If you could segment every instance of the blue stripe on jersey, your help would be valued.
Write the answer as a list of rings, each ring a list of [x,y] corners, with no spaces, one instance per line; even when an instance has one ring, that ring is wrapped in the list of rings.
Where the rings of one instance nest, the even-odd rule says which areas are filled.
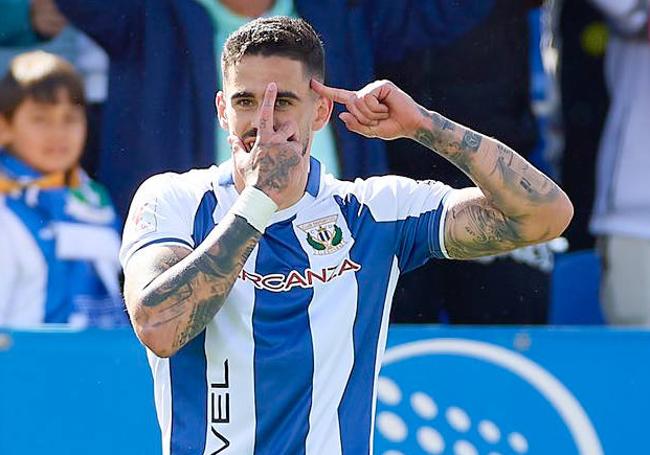
[[[205,329],[196,337],[169,359],[170,371],[172,414],[171,447],[171,455],[201,455],[205,449],[207,425],[207,395],[208,391],[207,374],[207,360],[205,350]],[[217,201],[213,191],[208,191],[203,196],[195,214],[192,238],[196,247],[204,240],[214,227],[213,213],[217,205]]]
[[[317,197],[320,185],[321,165],[319,161],[311,156],[310,161],[310,169],[307,183],[306,188],[306,192],[314,197]]]
[[[335,196],[355,242],[350,251],[350,259],[362,265],[361,271],[356,272],[358,287],[357,311],[353,331],[354,353],[354,365],[338,409],[342,451],[343,455],[369,454],[372,419],[372,398],[376,359],[381,322],[394,253],[396,230],[399,224],[395,222],[376,222],[366,206],[360,213],[361,205],[354,196],[350,196],[345,200]]]
[[[46,290],[44,295],[45,303],[43,323],[67,323],[70,315],[73,311],[73,298],[69,294],[70,286],[64,285],[72,274],[72,262],[59,260],[56,257],[56,245],[54,236],[41,235],[41,231],[48,227],[45,218],[38,211],[28,207],[22,199],[6,198],[5,202],[7,207],[14,212],[28,230],[43,255],[46,266],[47,278]]]
[[[205,351],[205,330],[179,350],[169,361],[170,372],[172,415],[171,444],[171,455],[198,455],[203,454],[205,448],[207,425],[207,361]]]
[[[429,227],[429,247],[431,251],[432,256],[436,258],[443,258],[445,257],[442,251],[442,246],[440,242],[440,225],[442,221],[443,207],[447,195],[445,195],[441,201],[438,208],[435,211],[434,215],[431,219]]]
[[[195,214],[192,238],[194,242],[195,249],[205,239],[215,226],[213,215],[217,205],[217,200],[214,191],[210,190],[205,193],[200,202]]]
[[[255,455],[304,454],[309,425],[309,414],[311,406],[314,361],[308,307],[313,297],[313,290],[294,287],[288,292],[275,293],[265,289],[256,289],[252,323],[255,346],[254,359],[255,406],[256,420]],[[255,272],[260,275],[277,274],[289,274],[291,270],[298,270],[302,275],[309,266],[308,256],[301,248],[292,226],[292,218],[269,226],[259,243]]]
[[[439,238],[439,233],[442,211],[442,202],[436,210],[427,211],[418,216],[410,216],[403,220],[391,222],[397,226],[398,245],[397,256],[401,273],[405,273],[423,265],[432,257],[440,258],[444,257],[441,250]]]

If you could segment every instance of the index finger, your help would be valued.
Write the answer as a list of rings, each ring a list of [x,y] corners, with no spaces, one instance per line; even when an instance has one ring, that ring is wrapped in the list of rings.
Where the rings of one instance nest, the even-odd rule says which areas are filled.
[[[351,96],[354,92],[349,91],[344,89],[329,87],[318,81],[312,78],[310,85],[312,89],[318,94],[325,97],[333,100],[338,103],[344,104],[348,102]]]
[[[259,131],[263,133],[274,133],[273,126],[274,122],[273,115],[277,92],[277,86],[275,82],[269,82],[265,91],[263,103],[260,109],[258,127]]]

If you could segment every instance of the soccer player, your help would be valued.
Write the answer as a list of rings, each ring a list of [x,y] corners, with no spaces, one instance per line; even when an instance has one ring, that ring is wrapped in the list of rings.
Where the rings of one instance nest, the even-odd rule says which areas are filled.
[[[371,452],[376,384],[385,343],[392,294],[399,274],[422,264],[432,257],[465,259],[504,251],[559,236],[572,217],[572,205],[560,188],[510,148],[417,105],[408,95],[388,81],[377,81],[356,92],[323,85],[323,45],[309,24],[301,20],[280,17],[254,20],[230,35],[223,49],[224,90],[216,98],[220,125],[229,131],[233,160],[218,167],[154,176],[143,184],[134,198],[124,234],[121,258],[126,273],[125,296],[136,334],[147,347],[155,385],[155,398],[165,454],[366,454]],[[349,182],[333,179],[309,153],[313,134],[328,122],[334,102],[346,105],[340,118],[353,132],[386,140],[408,136],[446,157],[472,177],[476,187],[457,190],[435,181],[418,182],[393,175]]]

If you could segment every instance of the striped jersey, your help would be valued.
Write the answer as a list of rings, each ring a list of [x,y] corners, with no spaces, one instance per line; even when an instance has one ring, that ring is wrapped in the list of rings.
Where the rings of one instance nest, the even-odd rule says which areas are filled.
[[[442,232],[449,187],[434,181],[420,182],[395,176],[377,177],[353,182],[341,181],[322,171],[320,163],[312,157],[305,195],[294,206],[276,212],[260,241],[249,257],[223,307],[201,333],[168,360],[147,352],[154,380],[157,413],[162,433],[164,454],[308,455],[363,454],[372,453],[376,384],[385,345],[392,297],[399,274],[424,264],[430,257],[446,258]],[[192,249],[201,243],[234,203],[238,195],[233,183],[231,162],[182,174],[162,174],[145,181],[134,198],[124,233],[121,258],[124,267],[135,252],[152,244],[184,245]]]

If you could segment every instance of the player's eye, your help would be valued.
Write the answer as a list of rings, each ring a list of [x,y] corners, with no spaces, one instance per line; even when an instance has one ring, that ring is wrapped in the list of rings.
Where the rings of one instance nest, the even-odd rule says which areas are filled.
[[[250,99],[244,98],[240,98],[235,101],[235,105],[239,107],[246,108],[250,107],[253,105],[253,101]]]
[[[291,106],[292,104],[292,102],[288,99],[277,99],[276,102],[276,107],[282,108]]]

